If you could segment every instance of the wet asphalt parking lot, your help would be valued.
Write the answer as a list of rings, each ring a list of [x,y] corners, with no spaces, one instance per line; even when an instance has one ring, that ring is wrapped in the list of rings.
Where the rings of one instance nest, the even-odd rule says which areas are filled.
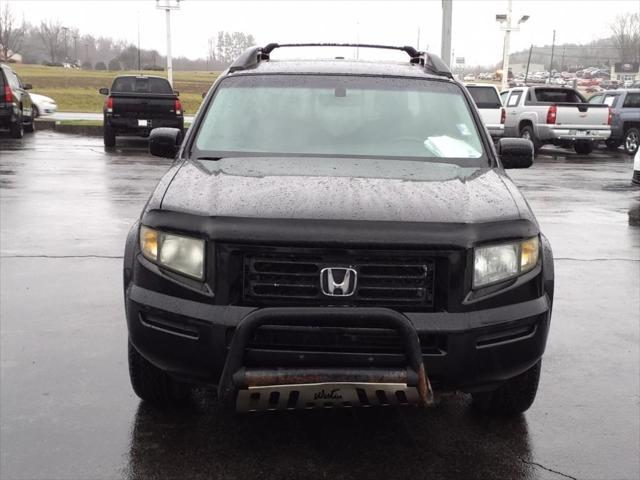
[[[628,221],[640,208],[640,190],[631,186],[632,159],[624,154],[600,151],[584,158],[562,149],[545,149],[532,168],[510,173],[529,201],[556,255],[556,291],[551,330],[537,400],[527,414],[511,419],[479,417],[469,409],[470,398],[459,393],[442,398],[438,406],[428,410],[338,410],[235,416],[219,409],[209,390],[198,390],[189,408],[161,411],[141,403],[129,387],[126,356],[126,333],[121,282],[121,262],[125,235],[169,162],[148,156],[144,140],[119,140],[118,149],[106,153],[99,139],[41,131],[17,141],[0,136],[0,356],[0,478],[5,479],[219,478],[230,479],[375,479],[379,478],[636,479],[640,476],[640,228]]]

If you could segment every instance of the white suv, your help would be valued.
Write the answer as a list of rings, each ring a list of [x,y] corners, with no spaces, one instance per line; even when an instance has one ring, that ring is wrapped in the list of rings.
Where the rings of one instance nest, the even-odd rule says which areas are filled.
[[[484,124],[495,142],[504,135],[505,110],[503,106],[497,89],[494,85],[488,84],[471,84],[467,83],[465,85],[474,100]]]

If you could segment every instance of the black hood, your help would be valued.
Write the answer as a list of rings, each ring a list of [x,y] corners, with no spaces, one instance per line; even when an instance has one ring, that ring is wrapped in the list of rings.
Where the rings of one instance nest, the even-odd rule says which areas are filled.
[[[330,158],[281,158],[247,157],[216,160],[185,161],[168,187],[162,201],[161,209],[206,216],[226,217],[333,220],[476,223],[523,219],[535,221],[524,199],[508,177],[500,170],[489,168],[467,168],[448,163],[437,163],[421,161]]]

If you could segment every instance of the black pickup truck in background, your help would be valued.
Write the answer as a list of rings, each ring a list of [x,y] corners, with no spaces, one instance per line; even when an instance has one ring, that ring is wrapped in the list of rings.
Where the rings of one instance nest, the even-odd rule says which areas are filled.
[[[100,93],[107,96],[103,107],[104,121],[103,126],[104,144],[107,148],[115,146],[117,136],[133,136],[148,137],[151,130],[160,127],[168,127],[177,128],[184,133],[184,119],[182,106],[178,96],[178,92],[174,92],[169,82],[162,77],[148,76],[135,76],[131,75],[115,77],[111,89],[101,88]]]

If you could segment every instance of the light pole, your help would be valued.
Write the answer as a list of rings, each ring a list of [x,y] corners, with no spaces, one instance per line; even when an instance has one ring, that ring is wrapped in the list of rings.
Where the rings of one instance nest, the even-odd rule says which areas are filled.
[[[77,66],[79,64],[78,59],[78,51],[77,46],[78,34],[76,33],[75,32],[73,36],[74,42],[74,62]]]
[[[156,0],[156,7],[159,9],[165,10],[166,14],[166,25],[167,47],[167,76],[169,83],[173,86],[172,66],[171,45],[171,38],[170,15],[171,10],[178,10],[180,7],[180,0]]]
[[[141,65],[140,44],[140,14],[139,10],[137,13],[137,58],[138,70],[141,74]]]
[[[451,46],[452,22],[452,0],[442,0],[442,18],[441,41],[441,58],[447,66],[451,66],[452,55]]]
[[[553,33],[552,48],[551,53],[551,57],[549,69],[549,77],[547,83],[551,83],[552,75],[554,54],[555,44],[556,31],[554,28]]]
[[[64,33],[63,35],[64,47],[64,59],[66,63],[68,60],[67,40],[67,33],[69,29],[69,27],[64,27],[63,25],[62,29]]]
[[[503,58],[502,77],[501,90],[506,90],[508,86],[509,57],[510,41],[510,33],[513,31],[520,31],[519,25],[525,22],[529,19],[529,15],[523,15],[518,21],[516,27],[512,27],[512,0],[508,0],[507,10],[507,14],[497,14],[496,19],[502,26],[501,28],[504,32]]]

